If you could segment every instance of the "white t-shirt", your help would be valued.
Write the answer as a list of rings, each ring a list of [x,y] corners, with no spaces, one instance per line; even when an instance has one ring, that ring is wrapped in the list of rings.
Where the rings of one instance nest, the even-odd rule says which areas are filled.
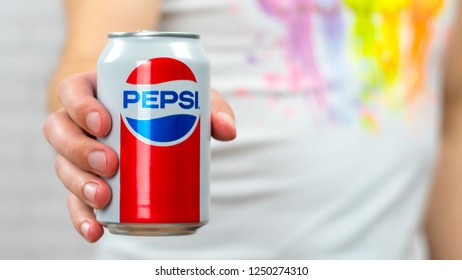
[[[451,0],[416,1],[306,0],[164,0],[161,30],[198,32],[212,64],[212,86],[224,96],[234,109],[238,131],[237,140],[225,143],[216,141],[212,143],[211,221],[192,236],[170,237],[133,237],[105,234],[99,245],[101,258],[202,259],[382,259],[425,258],[424,242],[418,243],[437,153],[441,101],[443,52],[449,37],[456,2]]]

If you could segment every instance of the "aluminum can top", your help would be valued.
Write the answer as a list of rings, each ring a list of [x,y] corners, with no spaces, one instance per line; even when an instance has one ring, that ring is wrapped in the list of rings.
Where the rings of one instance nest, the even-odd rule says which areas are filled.
[[[117,32],[109,33],[108,36],[110,38],[132,37],[167,37],[186,38],[199,39],[200,37],[199,35],[194,33],[178,32],[163,32],[147,30],[140,30],[142,31],[130,32]]]

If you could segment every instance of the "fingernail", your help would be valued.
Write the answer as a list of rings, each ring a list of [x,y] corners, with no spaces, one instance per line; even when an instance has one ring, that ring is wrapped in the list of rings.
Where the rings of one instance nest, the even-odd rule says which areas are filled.
[[[80,228],[81,233],[86,239],[88,236],[88,235],[90,228],[90,223],[88,221],[84,221],[81,225]]]
[[[89,166],[97,171],[102,172],[100,173],[105,173],[106,169],[106,157],[105,152],[101,151],[94,151],[89,154],[88,159]]]
[[[99,112],[97,112],[93,111],[88,114],[86,120],[86,124],[88,128],[92,132],[96,134],[100,133],[101,129],[101,117]]]
[[[235,129],[235,122],[233,118],[228,114],[224,112],[221,111],[217,113],[218,116],[227,123],[234,129]]]
[[[96,202],[96,193],[99,186],[97,184],[93,183],[86,183],[83,187],[83,192],[85,197],[90,203],[95,204]]]

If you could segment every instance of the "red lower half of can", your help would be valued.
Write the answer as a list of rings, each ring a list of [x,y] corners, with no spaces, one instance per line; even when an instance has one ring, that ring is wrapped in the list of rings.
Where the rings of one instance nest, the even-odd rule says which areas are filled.
[[[200,219],[200,180],[200,121],[191,135],[184,141],[172,146],[156,146],[145,143],[137,139],[126,126],[123,120],[121,120],[120,159],[120,223],[198,223]]]

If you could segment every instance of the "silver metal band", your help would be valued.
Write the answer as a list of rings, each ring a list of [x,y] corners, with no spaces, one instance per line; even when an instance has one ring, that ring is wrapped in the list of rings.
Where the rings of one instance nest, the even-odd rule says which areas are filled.
[[[109,38],[126,37],[171,37],[184,38],[188,38],[199,39],[200,37],[198,34],[182,32],[163,32],[148,30],[139,30],[141,31],[131,32],[117,32],[109,33],[108,36]]]

